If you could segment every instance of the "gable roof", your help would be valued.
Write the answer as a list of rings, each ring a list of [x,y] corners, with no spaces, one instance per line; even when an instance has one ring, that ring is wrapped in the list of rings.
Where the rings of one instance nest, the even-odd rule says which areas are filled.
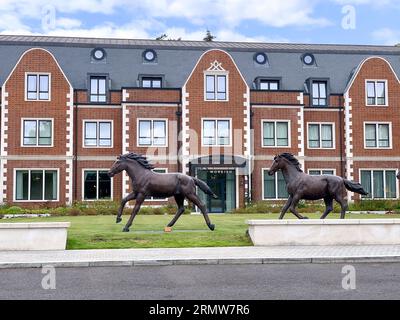
[[[25,50],[35,47],[40,47],[49,51],[54,55],[75,89],[82,89],[87,87],[87,73],[108,73],[111,80],[111,89],[119,89],[123,87],[137,87],[139,75],[148,74],[164,74],[167,87],[182,87],[199,58],[204,52],[213,48],[225,50],[231,54],[251,89],[255,78],[260,77],[280,78],[282,82],[281,88],[285,90],[303,90],[305,80],[309,78],[330,78],[330,92],[337,93],[343,93],[352,73],[362,61],[371,56],[381,56],[389,61],[397,75],[400,76],[400,48],[391,46],[318,44],[266,43],[186,41],[95,38],[0,35],[0,84],[4,83],[6,77]],[[103,47],[107,53],[106,63],[93,63],[90,57],[91,51],[96,47]],[[142,60],[142,53],[146,48],[157,50],[158,62],[154,64],[144,64]],[[313,53],[316,59],[317,67],[304,67],[301,61],[301,55],[307,52]],[[253,55],[259,51],[267,53],[269,63],[268,67],[258,66],[253,60]]]

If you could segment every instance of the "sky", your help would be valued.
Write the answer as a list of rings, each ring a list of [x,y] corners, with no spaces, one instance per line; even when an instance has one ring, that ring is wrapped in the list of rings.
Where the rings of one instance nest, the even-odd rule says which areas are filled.
[[[216,37],[215,41],[289,42],[294,43],[328,43],[392,45],[400,43],[400,0],[213,0],[142,0],[138,1],[126,0],[0,0],[0,34],[20,34],[120,38],[153,39],[165,33],[170,39],[203,40],[207,29]]]

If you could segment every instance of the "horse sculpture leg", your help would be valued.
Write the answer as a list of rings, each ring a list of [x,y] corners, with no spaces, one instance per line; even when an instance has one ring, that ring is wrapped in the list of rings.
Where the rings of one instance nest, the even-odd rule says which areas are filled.
[[[196,194],[189,194],[185,196],[200,209],[203,215],[207,225],[208,226],[210,230],[214,231],[215,227],[215,225],[211,223],[207,213],[207,209],[206,207],[198,197]]]
[[[325,206],[326,204],[326,209],[324,213],[321,217],[320,219],[325,219],[332,210],[333,212],[333,198],[331,198],[327,197],[329,198],[324,198]]]
[[[340,219],[345,219],[345,215],[348,208],[348,206],[347,199],[344,199],[344,198],[340,196],[336,198],[336,201],[340,204],[341,208],[341,214]]]
[[[184,196],[180,195],[175,195],[174,197],[176,202],[178,206],[178,209],[173,219],[168,225],[168,227],[170,227],[174,226],[174,225],[185,210],[184,205]]]
[[[298,213],[296,209],[297,205],[301,198],[294,196],[291,204],[289,210],[299,219],[308,219],[308,217],[304,217]]]
[[[122,217],[123,210],[127,202],[131,201],[132,200],[136,199],[137,194],[135,193],[137,192],[132,192],[124,198],[122,199],[121,204],[118,210],[117,218],[116,219],[116,223],[120,223],[122,220],[121,215]]]
[[[129,228],[130,228],[136,215],[139,211],[142,204],[145,198],[146,197],[142,194],[138,194],[136,198],[136,202],[130,218],[129,219],[126,225],[123,230],[123,232],[129,232]]]
[[[291,196],[293,195],[290,195],[286,203],[281,212],[279,219],[282,220],[284,217],[292,202],[293,197]]]

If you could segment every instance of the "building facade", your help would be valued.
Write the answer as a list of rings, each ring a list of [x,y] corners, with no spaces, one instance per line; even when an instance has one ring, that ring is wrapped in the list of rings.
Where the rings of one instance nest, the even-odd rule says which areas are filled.
[[[208,183],[220,198],[216,200],[199,193],[211,212],[226,212],[252,201],[278,201],[288,197],[282,175],[268,176],[267,171],[275,155],[284,152],[291,152],[300,160],[304,171],[310,174],[333,174],[361,182],[373,199],[399,199],[399,184],[395,177],[400,161],[400,54],[399,47],[206,42],[100,39],[18,36],[0,36],[0,58],[1,107],[0,130],[0,202],[22,206],[51,206],[68,205],[75,201],[118,200],[129,192],[130,183],[126,174],[109,178],[106,173],[119,154],[134,152],[148,156],[158,172],[180,172],[199,177]],[[148,198],[146,205],[162,205],[168,203],[168,199]],[[349,199],[357,200],[360,196],[351,194]]]

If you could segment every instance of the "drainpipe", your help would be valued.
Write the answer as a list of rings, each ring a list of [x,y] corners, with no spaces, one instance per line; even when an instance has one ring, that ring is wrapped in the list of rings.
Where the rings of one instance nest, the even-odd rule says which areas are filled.
[[[341,177],[344,177],[344,171],[343,156],[343,152],[344,148],[343,143],[344,136],[343,133],[344,129],[343,122],[344,112],[344,107],[340,107],[343,106],[344,106],[344,100],[342,96],[341,96],[339,100],[339,108],[338,112],[339,120],[339,124],[340,130],[339,128],[340,136],[340,163]]]
[[[78,91],[74,90],[74,105],[75,109],[74,116],[75,116],[74,123],[74,137],[73,146],[74,144],[73,151],[73,157],[74,173],[73,182],[74,190],[73,194],[74,194],[73,198],[73,202],[78,200],[77,199],[77,179],[78,175],[77,170],[77,160],[78,162],[77,155],[77,144],[78,138],[77,140],[78,126],[78,102],[77,98],[78,98],[77,92]]]

